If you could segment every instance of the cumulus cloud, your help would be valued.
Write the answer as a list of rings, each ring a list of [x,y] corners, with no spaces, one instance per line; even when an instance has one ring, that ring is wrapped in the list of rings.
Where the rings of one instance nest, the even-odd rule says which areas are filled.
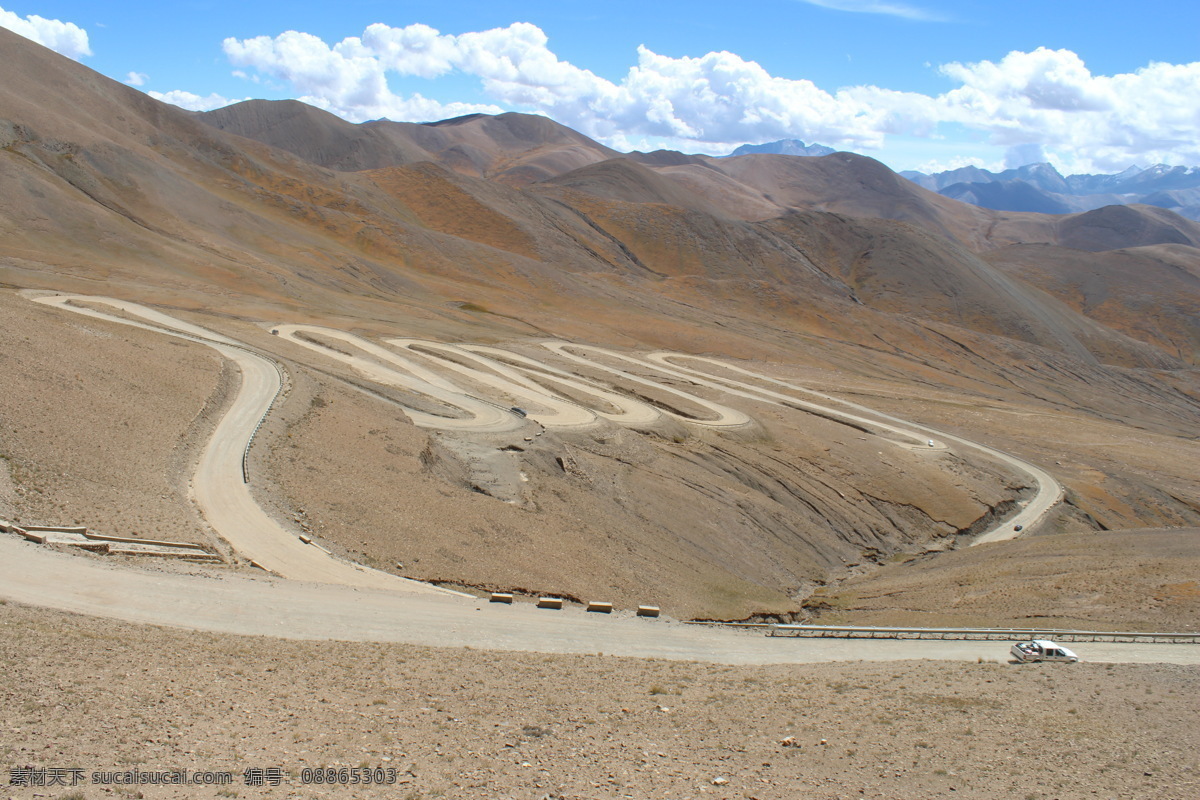
[[[155,99],[192,111],[207,111],[228,106],[241,100],[231,100],[214,93],[207,96],[201,96],[190,92],[179,90],[174,90],[164,93],[150,90],[147,94]]]
[[[125,82],[126,84],[137,87],[143,86],[149,77],[148,74],[131,71],[127,75]]]
[[[356,122],[379,118],[428,121],[472,113],[499,113],[504,110],[500,106],[462,103],[441,104],[417,94],[404,98],[392,92],[387,83],[386,72],[430,78],[446,73],[450,67],[442,62],[441,36],[427,25],[398,29],[376,24],[369,27],[362,38],[353,37],[331,46],[312,34],[289,31],[274,37],[262,36],[246,40],[226,39],[223,47],[232,64],[251,68],[269,76],[289,83],[304,95],[300,99]]]
[[[48,19],[35,15],[21,17],[0,7],[0,26],[8,29],[20,35],[70,58],[78,60],[91,54],[87,32],[75,24],[54,19]]]
[[[793,137],[859,151],[880,148],[890,136],[932,137],[949,125],[984,133],[992,146],[1008,150],[1015,157],[1039,145],[1047,158],[1069,167],[1120,169],[1132,161],[1200,163],[1200,145],[1194,136],[1200,116],[1200,64],[1151,64],[1135,72],[1112,76],[1094,76],[1079,55],[1065,49],[1014,52],[997,61],[946,64],[938,69],[955,87],[935,96],[866,85],[828,91],[807,80],[772,75],[759,64],[727,51],[674,59],[639,46],[635,64],[616,82],[558,58],[540,27],[518,22],[504,28],[450,35],[421,24],[395,28],[380,23],[332,45],[313,35],[296,31],[247,39],[226,38],[223,50],[242,74],[290,84],[303,100],[356,122],[378,118],[423,121],[471,113],[513,110],[541,113],[618,148],[670,147],[701,152],[726,152],[738,144]],[[442,103],[419,94],[398,95],[389,85],[389,76],[409,82],[453,75],[474,77],[491,103]],[[870,0],[819,0],[823,4],[875,14],[904,6]]]
[[[1200,62],[1179,65],[1154,62],[1134,72],[1111,76],[1093,75],[1079,56],[1071,51],[1040,48],[1032,53],[1012,52],[999,61],[943,65],[941,72],[962,85],[938,97],[943,121],[957,121],[989,134],[992,142],[1019,156],[1022,148],[1039,148],[1062,163],[1073,163],[1084,169],[1121,169],[1133,162],[1200,163],[1200,143],[1195,135],[1200,118]]]
[[[598,138],[670,142],[684,147],[718,143],[742,143],[754,137],[784,138],[803,130],[805,138],[865,147],[878,146],[887,132],[921,124],[919,109],[930,104],[928,97],[870,87],[854,88],[830,94],[809,81],[774,77],[756,63],[724,51],[693,58],[669,58],[639,47],[637,63],[619,84],[556,57],[543,30],[529,23],[516,23],[505,28],[447,36],[423,24],[398,28],[372,24],[361,37],[348,38],[331,46],[311,34],[290,31],[276,36],[226,40],[223,48],[235,66],[252,69],[287,82],[322,107],[355,121],[384,117],[414,120],[515,108],[540,112]],[[387,73],[431,79],[454,72],[477,76],[485,93],[502,105],[456,104],[441,105],[417,95],[405,98],[391,92]]]

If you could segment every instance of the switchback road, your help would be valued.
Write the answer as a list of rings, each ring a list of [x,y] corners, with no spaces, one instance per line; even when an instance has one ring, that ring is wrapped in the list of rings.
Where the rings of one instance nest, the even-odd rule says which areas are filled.
[[[233,361],[242,373],[241,388],[205,449],[192,483],[196,502],[213,528],[239,552],[279,576],[190,576],[109,564],[51,551],[14,538],[0,537],[0,596],[23,603],[131,621],[221,632],[313,639],[369,640],[546,652],[595,653],[730,663],[777,663],[834,660],[951,659],[1005,659],[1006,648],[983,642],[785,640],[656,620],[540,610],[526,604],[494,605],[338,560],[283,528],[255,504],[240,470],[243,450],[280,388],[280,369],[272,359],[224,336],[133,303],[97,297],[47,296],[36,301],[90,316],[201,342]],[[518,428],[525,419],[492,399],[473,395],[445,376],[448,371],[473,384],[530,403],[529,417],[546,426],[583,426],[600,416],[622,424],[647,425],[664,414],[693,425],[733,428],[751,422],[746,413],[669,385],[680,381],[749,399],[807,409],[854,422],[913,447],[947,448],[946,441],[969,447],[1025,472],[1037,486],[1037,496],[1018,516],[995,527],[988,535],[1005,536],[1016,520],[1035,520],[1059,499],[1059,485],[1040,469],[999,451],[715,360],[681,354],[657,353],[643,359],[589,346],[552,341],[544,346],[563,358],[674,399],[652,405],[527,356],[483,346],[455,346],[409,339],[391,341],[405,356],[342,331],[289,324],[276,329],[282,337],[343,361],[373,379],[424,395],[454,410],[445,416],[412,410],[414,424],[452,429],[493,431]],[[1138,644],[1096,644],[1081,648],[1086,659],[1122,661],[1200,661],[1200,649]],[[590,410],[553,392],[556,384],[596,398],[599,409]],[[359,349],[361,356],[323,345],[322,339]],[[695,415],[672,411],[670,402],[700,410]],[[679,363],[686,360],[709,368],[705,372]],[[662,383],[646,377],[649,371],[667,376]],[[109,306],[126,316],[105,313],[94,306]],[[832,405],[817,404],[796,395],[814,397]]]

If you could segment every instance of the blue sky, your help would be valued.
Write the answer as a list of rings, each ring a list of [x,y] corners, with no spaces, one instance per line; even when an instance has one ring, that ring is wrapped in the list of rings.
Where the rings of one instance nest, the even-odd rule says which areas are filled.
[[[992,168],[1043,157],[1065,171],[1117,171],[1132,164],[1200,164],[1200,4],[1145,0],[1137,4],[1064,0],[1044,4],[929,0],[766,0],[751,4],[699,2],[489,2],[375,0],[145,3],[0,0],[0,22],[114,78],[186,107],[205,108],[250,97],[303,99],[354,121],[381,117],[422,120],[475,111],[517,110],[545,114],[621,149],[664,147],[721,154],[742,143],[793,137],[866,153],[896,168],[945,168],[971,163]]]

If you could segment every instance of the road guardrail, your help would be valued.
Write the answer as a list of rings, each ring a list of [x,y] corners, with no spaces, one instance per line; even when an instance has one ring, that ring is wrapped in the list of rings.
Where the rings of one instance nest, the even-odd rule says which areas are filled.
[[[249,483],[249,461],[251,449],[259,432],[283,391],[287,381],[287,376],[281,364],[275,359],[263,353],[258,352],[250,348],[233,345],[233,346],[259,357],[271,363],[275,368],[280,380],[280,385],[270,403],[257,422],[243,450],[242,459],[242,474],[244,483]]]
[[[1059,641],[1145,641],[1165,643],[1200,643],[1200,632],[1147,632],[993,628],[925,628],[903,627],[829,626],[786,624],[765,624],[768,636],[855,638],[930,639],[991,640],[999,639],[1014,640],[1048,639]]]

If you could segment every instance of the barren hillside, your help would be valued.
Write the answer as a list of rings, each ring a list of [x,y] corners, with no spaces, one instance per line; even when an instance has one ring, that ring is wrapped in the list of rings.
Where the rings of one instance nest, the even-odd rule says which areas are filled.
[[[1068,490],[1047,531],[1200,524],[1194,457],[1200,390],[1196,369],[1196,226],[1160,210],[1137,207],[1066,217],[989,212],[924,191],[871,160],[842,153],[815,159],[760,154],[719,160],[665,153],[620,155],[544,118],[513,114],[468,117],[426,125],[379,122],[356,126],[297,103],[250,102],[205,115],[181,112],[0,29],[0,280],[9,288],[105,294],[161,306],[281,360],[289,388],[251,455],[258,499],[298,532],[308,530],[334,551],[406,575],[464,586],[641,601],[648,590],[680,616],[794,615],[815,587],[901,554],[953,546],[1028,499],[1032,486],[1009,469],[968,451],[926,452],[792,405],[774,405],[676,376],[617,378],[595,366],[581,371],[589,385],[671,409],[679,425],[641,428],[598,423],[588,430],[502,437],[438,433],[415,427],[401,406],[421,402],[330,357],[270,335],[273,324],[315,323],[380,342],[397,337],[490,345],[527,357],[549,339],[611,346],[638,357],[658,348],[704,354],[1013,452],[1052,471]],[[196,405],[220,407],[229,370],[201,351],[108,323],[70,319],[5,291],[5,356],[21,390],[0,397],[10,490],[0,511],[27,521],[83,520],[141,535],[160,529],[211,537],[187,495],[188,470],[203,439]],[[36,389],[70,380],[112,395],[145,393],[146,371],[169,372],[154,406],[67,414],[61,392]],[[736,433],[691,425],[674,389],[735,408],[752,422]],[[95,470],[97,445],[121,450],[146,470]],[[504,408],[524,402],[469,382],[467,389]],[[124,436],[117,426],[157,432],[150,443]],[[137,514],[123,510],[137,497],[153,497]]]

